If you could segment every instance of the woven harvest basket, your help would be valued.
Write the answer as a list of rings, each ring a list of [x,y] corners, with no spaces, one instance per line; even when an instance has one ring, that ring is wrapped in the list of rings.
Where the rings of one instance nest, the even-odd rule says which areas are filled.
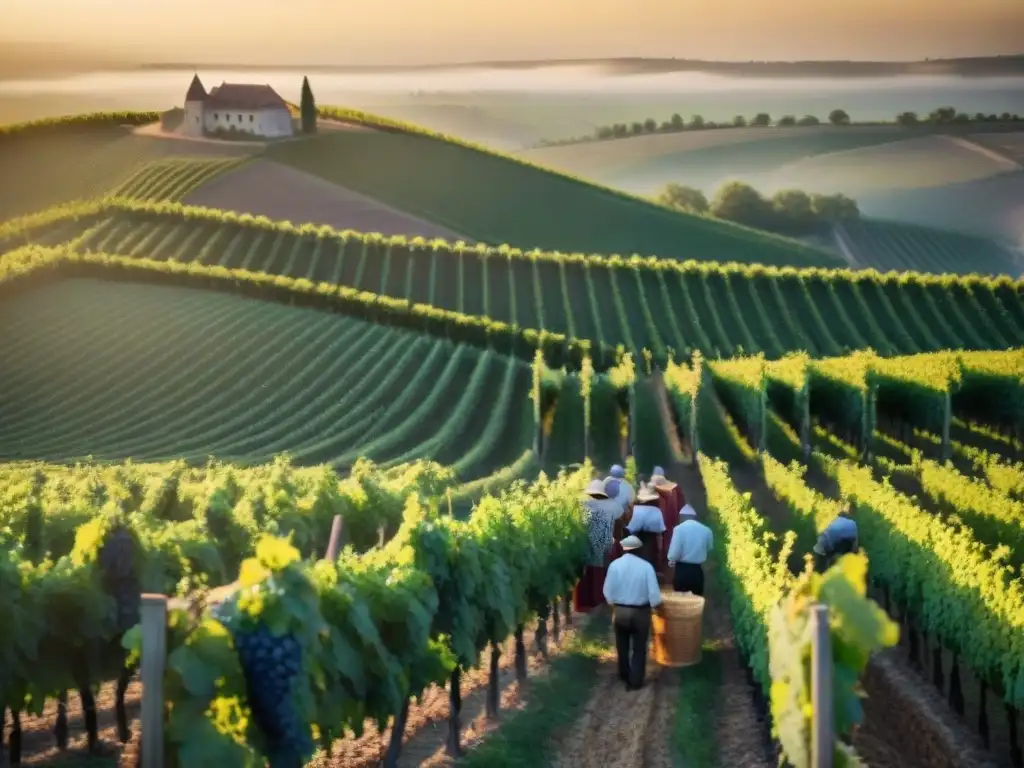
[[[705,598],[688,593],[679,593],[672,591],[662,591],[663,602],[652,614],[653,653],[654,660],[660,665],[668,667],[685,667],[699,663],[701,659],[703,616]]]

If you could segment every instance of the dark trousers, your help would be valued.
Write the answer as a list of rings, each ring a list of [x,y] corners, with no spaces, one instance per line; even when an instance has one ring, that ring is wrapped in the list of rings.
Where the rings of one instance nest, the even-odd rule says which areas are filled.
[[[858,552],[858,548],[853,539],[842,539],[833,546],[832,550],[824,555],[820,555],[815,552],[814,558],[816,571],[821,572],[827,571],[841,557],[846,554]]]
[[[704,575],[702,565],[690,563],[677,563],[674,570],[673,587],[675,592],[691,592],[698,596],[703,596],[704,592]]]
[[[644,682],[651,622],[651,610],[649,606],[641,607],[630,607],[616,605],[614,611],[614,627],[620,679],[632,688],[640,688]]]

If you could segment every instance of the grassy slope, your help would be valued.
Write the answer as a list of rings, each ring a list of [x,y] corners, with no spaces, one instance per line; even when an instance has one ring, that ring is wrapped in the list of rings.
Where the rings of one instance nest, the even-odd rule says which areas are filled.
[[[571,252],[639,254],[677,258],[803,265],[837,265],[838,259],[794,241],[717,221],[672,212],[658,206],[501,156],[429,136],[379,132],[334,132],[311,141],[282,144],[268,149],[268,156],[350,188],[484,242]]]
[[[61,462],[91,454],[101,460],[161,460],[182,457],[201,463],[210,455],[227,460],[255,463],[287,450],[299,464],[333,463],[345,467],[361,454],[382,462],[429,457],[465,467],[464,481],[488,475],[528,449],[532,437],[514,404],[526,401],[530,381],[528,365],[515,361],[507,409],[501,406],[509,359],[410,332],[372,325],[347,317],[201,290],[88,280],[68,280],[0,302],[0,358],[17,363],[0,368],[0,424],[0,459],[38,459]],[[479,408],[477,381],[489,390],[492,406]]]
[[[61,203],[103,195],[125,182],[146,163],[170,156],[237,157],[241,151],[235,148],[133,135],[132,130],[115,125],[87,126],[75,131],[53,132],[30,130],[20,135],[6,136],[0,142],[0,166],[3,182],[0,186],[0,221]]]

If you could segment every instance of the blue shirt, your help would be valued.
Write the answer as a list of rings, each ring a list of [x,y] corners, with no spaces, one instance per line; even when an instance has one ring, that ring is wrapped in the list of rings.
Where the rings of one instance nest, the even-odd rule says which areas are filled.
[[[853,519],[845,516],[839,516],[828,525],[821,534],[814,549],[821,554],[826,554],[832,551],[839,542],[845,540],[857,541],[858,531],[856,523]]]

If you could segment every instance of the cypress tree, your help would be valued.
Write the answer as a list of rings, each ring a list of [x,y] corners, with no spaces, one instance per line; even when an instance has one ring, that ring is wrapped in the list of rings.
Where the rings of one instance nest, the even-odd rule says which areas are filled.
[[[316,133],[316,125],[317,113],[315,101],[307,76],[304,76],[301,93],[300,111],[301,117],[302,132],[306,134],[311,134]]]

